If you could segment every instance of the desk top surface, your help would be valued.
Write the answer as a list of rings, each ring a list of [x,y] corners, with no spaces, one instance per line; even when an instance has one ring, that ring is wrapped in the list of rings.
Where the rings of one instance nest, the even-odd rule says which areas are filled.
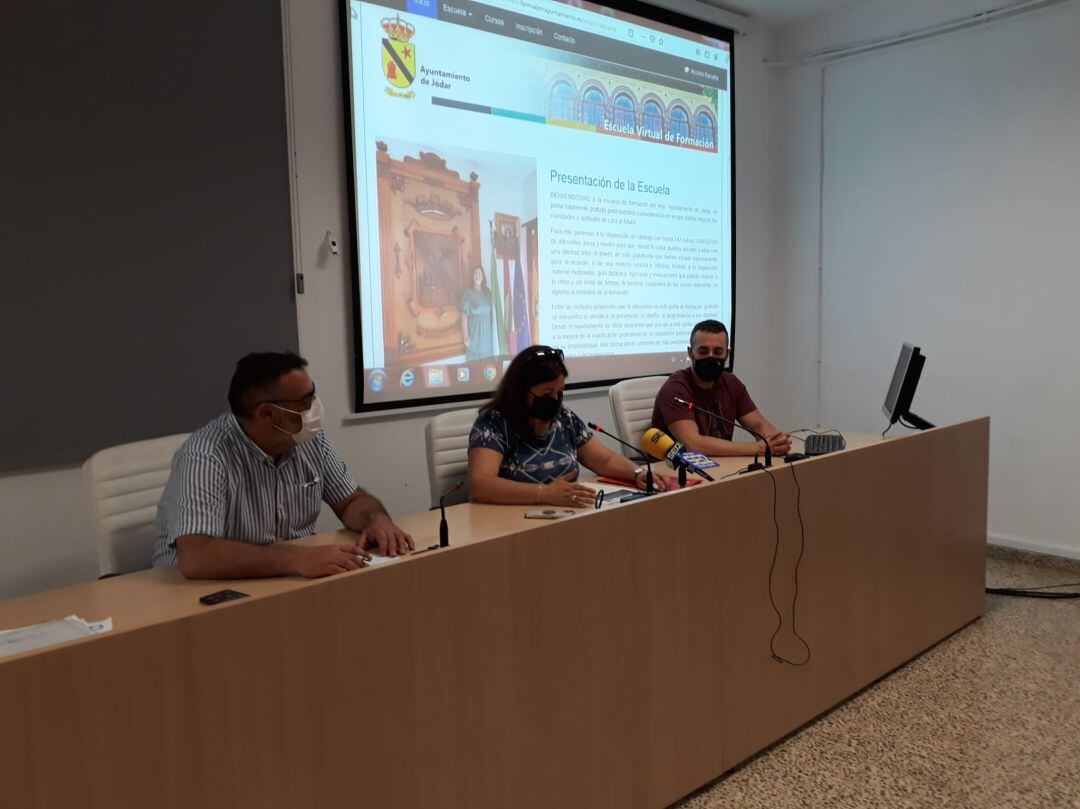
[[[198,602],[199,597],[221,589],[236,589],[256,599],[304,587],[317,586],[322,579],[305,579],[297,577],[233,580],[187,580],[171,565],[0,601],[0,630],[53,620],[75,613],[90,622],[112,617],[114,634],[215,609],[229,609],[231,602],[209,608]],[[466,503],[447,508],[451,547],[401,558],[386,565],[410,564],[460,547],[545,526],[549,521],[525,519],[524,514],[531,506]],[[438,543],[439,512],[429,511],[395,518],[397,524],[412,535],[418,550]],[[701,486],[722,485],[751,460],[742,456],[715,459],[719,466],[709,470],[716,482],[702,481]],[[845,433],[848,453],[882,442],[877,434]],[[322,544],[342,539],[350,533],[343,530],[292,541],[305,544]],[[335,576],[372,575],[385,566],[377,565]],[[0,660],[0,665],[8,661],[58,648],[53,646]],[[595,509],[580,509],[571,519],[586,519]],[[637,503],[604,505],[604,509],[634,507]],[[670,474],[663,464],[657,463],[653,470]],[[679,496],[677,491],[658,495],[662,497]],[[800,463],[815,463],[818,459],[808,459]],[[779,460],[773,468],[786,466]]]

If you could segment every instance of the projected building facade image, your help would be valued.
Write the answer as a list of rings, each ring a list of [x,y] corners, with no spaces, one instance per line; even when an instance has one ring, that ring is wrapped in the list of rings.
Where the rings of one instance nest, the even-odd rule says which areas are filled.
[[[640,81],[634,82],[612,81],[612,77],[598,72],[582,70],[573,75],[562,71],[549,82],[547,118],[587,124],[602,128],[607,124],[612,131],[631,137],[660,142],[668,136],[670,141],[709,150],[716,149],[716,98],[677,91],[664,85]]]

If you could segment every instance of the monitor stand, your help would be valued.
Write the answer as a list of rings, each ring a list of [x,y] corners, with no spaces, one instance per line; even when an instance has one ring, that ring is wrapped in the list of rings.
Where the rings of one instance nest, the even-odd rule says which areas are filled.
[[[921,430],[931,429],[936,426],[911,412],[905,412],[901,418],[910,427]]]

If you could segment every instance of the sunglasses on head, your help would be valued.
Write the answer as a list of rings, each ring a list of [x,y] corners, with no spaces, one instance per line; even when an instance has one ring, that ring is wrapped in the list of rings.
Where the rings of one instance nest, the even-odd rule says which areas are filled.
[[[529,359],[530,362],[541,359],[546,360],[556,360],[560,362],[564,362],[564,352],[560,349],[547,346],[535,346],[529,349],[531,353]]]

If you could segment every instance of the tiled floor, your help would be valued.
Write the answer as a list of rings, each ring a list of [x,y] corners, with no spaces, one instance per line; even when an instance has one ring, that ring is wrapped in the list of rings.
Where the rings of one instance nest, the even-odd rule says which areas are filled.
[[[1080,807],[1080,600],[1049,601],[988,596],[986,616],[768,751],[678,804],[679,809],[826,807],[833,809],[872,807],[1041,808]],[[1049,565],[1039,557],[991,548],[987,573],[988,586],[1031,586],[1080,581],[1080,564],[1058,560]]]

